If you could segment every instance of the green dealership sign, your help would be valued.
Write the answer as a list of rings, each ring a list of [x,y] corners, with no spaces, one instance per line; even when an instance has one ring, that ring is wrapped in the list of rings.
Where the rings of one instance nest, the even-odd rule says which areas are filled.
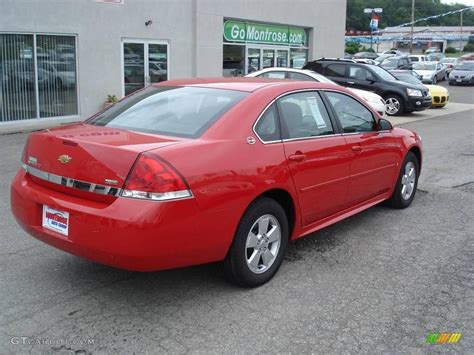
[[[224,38],[230,42],[246,42],[281,45],[302,46],[306,45],[306,33],[304,29],[287,26],[254,23],[239,21],[229,20],[224,22]]]

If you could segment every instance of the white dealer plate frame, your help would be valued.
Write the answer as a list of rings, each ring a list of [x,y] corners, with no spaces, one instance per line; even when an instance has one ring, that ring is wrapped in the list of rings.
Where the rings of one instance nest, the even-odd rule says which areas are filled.
[[[67,237],[68,236],[69,224],[70,221],[68,212],[60,211],[52,208],[46,205],[43,205],[42,224],[43,228],[54,231]],[[53,218],[51,216],[57,216]]]

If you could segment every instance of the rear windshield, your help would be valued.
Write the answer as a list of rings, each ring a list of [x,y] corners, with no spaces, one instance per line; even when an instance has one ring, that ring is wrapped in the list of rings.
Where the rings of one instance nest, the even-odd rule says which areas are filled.
[[[436,64],[430,63],[418,63],[413,65],[413,69],[418,70],[432,70],[430,71],[436,70]]]
[[[90,119],[87,123],[97,125],[156,134],[192,138],[196,138],[201,135],[228,110],[248,94],[244,92],[218,89],[193,87],[149,87],[125,99],[99,115]]]

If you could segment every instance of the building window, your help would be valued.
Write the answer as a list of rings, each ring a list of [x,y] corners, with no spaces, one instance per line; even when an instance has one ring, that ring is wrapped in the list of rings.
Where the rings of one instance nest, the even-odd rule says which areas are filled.
[[[0,34],[0,122],[39,118],[71,116],[78,115],[76,60],[76,36],[21,34]]]
[[[223,77],[229,77],[242,76],[244,72],[245,66],[245,46],[241,45],[226,45],[226,43],[223,47]]]

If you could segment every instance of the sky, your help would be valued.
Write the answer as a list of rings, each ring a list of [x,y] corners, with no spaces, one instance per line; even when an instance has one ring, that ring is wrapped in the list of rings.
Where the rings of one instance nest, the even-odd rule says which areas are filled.
[[[443,0],[440,2],[448,4],[453,3],[458,3],[463,4],[467,6],[474,6],[474,0],[456,0],[458,1],[452,0]]]

